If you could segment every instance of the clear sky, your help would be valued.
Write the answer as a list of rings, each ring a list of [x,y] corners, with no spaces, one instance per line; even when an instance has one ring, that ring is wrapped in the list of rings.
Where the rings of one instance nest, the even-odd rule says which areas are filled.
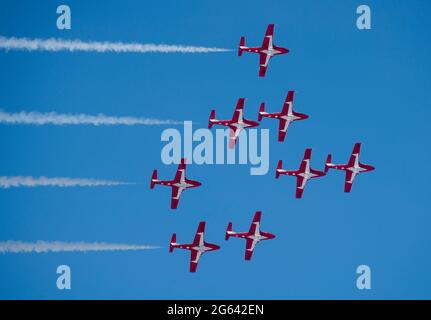
[[[19,188],[0,190],[0,240],[106,242],[161,245],[163,249],[134,252],[0,254],[0,298],[132,298],[286,298],[431,298],[431,280],[429,187],[430,171],[426,167],[431,159],[429,139],[431,30],[430,1],[365,1],[372,9],[372,30],[360,31],[356,28],[356,7],[364,1],[265,1],[197,1],[21,1],[3,0],[0,5],[0,35],[8,37],[50,38],[176,44],[231,48],[233,52],[202,54],[148,54],[16,52],[0,51],[0,108],[10,112],[27,111],[120,115],[194,121],[196,127],[205,127],[210,110],[215,107],[219,116],[229,118],[238,97],[247,97],[245,115],[255,120],[260,102],[266,101],[268,111],[279,111],[288,90],[295,90],[295,110],[311,115],[309,120],[293,124],[284,144],[276,142],[276,121],[264,119],[261,128],[271,128],[270,171],[266,176],[250,176],[248,165],[188,166],[188,177],[204,182],[201,188],[186,191],[176,212],[169,210],[170,191],[166,188],[148,189],[152,170],[157,167],[161,178],[171,178],[177,166],[164,166],[160,159],[162,126],[108,127],[80,126],[22,126],[0,125],[0,176],[64,176],[142,182],[138,185],[94,188]],[[274,179],[275,165],[280,158],[290,170],[298,166],[306,147],[313,147],[312,166],[322,170],[327,153],[332,151],[334,162],[346,162],[355,142],[363,142],[362,161],[376,166],[376,171],[358,176],[350,195],[343,192],[344,173],[333,171],[326,177],[310,182],[301,201],[294,198],[295,178]],[[258,78],[258,56],[247,54],[237,58],[236,47],[242,34],[250,45],[260,45],[267,23],[276,23],[275,44],[290,48],[290,54],[272,59],[266,78]],[[176,231],[179,242],[191,242],[199,220],[207,221],[206,240],[221,245],[221,250],[202,256],[197,274],[189,274],[189,253],[181,250],[168,254],[170,235]],[[255,210],[263,210],[262,230],[277,234],[277,239],[258,244],[252,262],[244,261],[244,240],[224,240],[225,225],[231,220],[236,231],[247,231]],[[56,7],[64,2],[72,8],[72,31],[56,30]],[[356,288],[356,266],[367,263],[372,269],[372,290],[362,292]],[[72,268],[72,291],[56,289],[56,268],[63,263]]]

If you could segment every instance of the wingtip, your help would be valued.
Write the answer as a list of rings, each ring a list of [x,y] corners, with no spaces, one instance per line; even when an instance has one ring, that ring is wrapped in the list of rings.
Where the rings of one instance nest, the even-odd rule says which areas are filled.
[[[204,232],[206,224],[206,223],[205,221],[201,221],[200,223],[199,221],[198,230],[197,232]]]
[[[352,153],[360,153],[362,143],[360,142],[356,142],[358,143],[355,143]]]
[[[307,148],[304,153],[304,158],[307,159],[311,158],[312,152],[312,148]]]
[[[254,217],[253,221],[254,219],[254,221],[258,221],[260,220],[262,215],[262,211],[258,210],[260,211],[256,211]]]
[[[289,90],[286,97],[286,102],[292,102],[294,98],[295,91],[293,90]]]

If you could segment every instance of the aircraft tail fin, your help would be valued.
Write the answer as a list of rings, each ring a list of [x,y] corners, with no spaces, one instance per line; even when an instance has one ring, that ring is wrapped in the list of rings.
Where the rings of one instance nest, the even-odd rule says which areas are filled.
[[[241,56],[243,52],[242,46],[243,48],[245,45],[245,38],[243,35],[240,40],[239,46],[238,49],[238,56]]]
[[[330,167],[328,166],[331,164],[332,160],[332,155],[330,154],[328,154],[325,164],[325,168],[324,172],[326,173],[328,172]]]
[[[174,248],[175,248],[174,245],[175,243],[176,245],[176,233],[174,233],[171,238],[169,250],[169,252],[173,252]]]
[[[226,230],[225,236],[225,240],[228,240],[230,236],[229,232],[233,231],[232,230],[232,222],[229,222],[228,226]]]
[[[150,184],[150,188],[153,189],[156,183],[155,182],[157,179],[157,170],[154,170],[152,175]]]
[[[210,114],[208,125],[208,128],[211,129],[213,125],[212,120],[215,120],[215,110],[212,110]]]
[[[263,117],[263,113],[265,112],[265,103],[263,102],[260,107],[258,115],[258,121],[261,121]]]
[[[280,174],[279,170],[283,169],[282,168],[282,160],[279,160],[276,170],[276,176],[275,176],[277,180],[279,178]]]

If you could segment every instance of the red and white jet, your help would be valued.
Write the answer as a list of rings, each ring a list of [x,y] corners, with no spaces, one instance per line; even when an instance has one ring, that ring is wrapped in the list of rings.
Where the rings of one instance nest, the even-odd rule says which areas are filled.
[[[251,260],[256,244],[263,240],[269,240],[275,238],[275,235],[267,232],[260,231],[261,215],[261,211],[257,211],[255,214],[249,230],[248,232],[236,232],[232,231],[232,222],[229,223],[226,232],[225,236],[225,240],[229,240],[229,237],[245,238],[246,240],[245,260]]]
[[[299,170],[286,170],[282,169],[282,160],[279,161],[276,170],[276,178],[278,179],[281,174],[292,176],[297,176],[296,193],[296,198],[301,198],[306,184],[308,180],[319,177],[326,176],[325,172],[315,170],[310,167],[310,162],[312,150],[313,149],[309,148],[305,150],[304,157],[301,163]]]
[[[212,251],[220,249],[220,246],[213,244],[205,242],[204,238],[205,226],[205,222],[203,221],[199,223],[198,227],[193,243],[189,244],[180,244],[176,242],[176,234],[174,233],[171,238],[169,252],[172,253],[175,248],[189,250],[191,251],[190,264],[190,272],[196,272],[197,266],[201,255],[209,251]]]
[[[289,91],[288,93],[281,112],[279,113],[269,113],[265,112],[265,103],[262,103],[259,112],[258,117],[258,121],[261,121],[263,117],[279,119],[279,130],[278,141],[284,141],[289,126],[292,122],[309,118],[309,116],[305,114],[298,113],[293,110],[294,91]]]
[[[260,63],[259,76],[264,77],[266,73],[270,59],[274,56],[288,53],[290,51],[286,48],[280,47],[273,45],[274,28],[274,24],[269,24],[267,28],[265,36],[261,47],[249,47],[251,48],[245,46],[245,37],[241,37],[238,52],[238,56],[241,56],[244,51],[255,53],[259,53],[260,57]]]
[[[237,138],[243,129],[255,127],[259,125],[259,123],[254,121],[248,120],[244,118],[244,106],[245,98],[239,98],[233,116],[231,120],[219,120],[215,119],[215,110],[211,111],[209,120],[208,124],[208,128],[211,129],[214,124],[223,126],[227,126],[231,129],[230,132],[229,147],[232,148],[235,146]]]
[[[150,188],[153,189],[156,184],[162,185],[164,186],[168,186],[172,188],[171,203],[171,209],[177,209],[181,194],[183,191],[189,188],[194,188],[202,185],[198,181],[187,179],[186,176],[186,159],[182,158],[177,170],[176,174],[173,180],[159,180],[157,177],[157,170],[154,170],[151,179]]]
[[[370,165],[362,164],[359,159],[360,155],[361,143],[356,143],[353,148],[348,164],[335,164],[331,163],[332,159],[332,155],[330,154],[328,155],[325,166],[325,172],[329,172],[329,169],[343,170],[346,172],[344,190],[347,193],[351,191],[352,185],[354,180],[357,175],[364,172],[372,171],[376,168]]]

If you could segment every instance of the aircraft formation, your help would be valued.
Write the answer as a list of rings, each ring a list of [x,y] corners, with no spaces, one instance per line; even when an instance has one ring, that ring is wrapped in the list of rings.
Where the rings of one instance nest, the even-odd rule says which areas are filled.
[[[172,235],[170,243],[169,250],[172,253],[176,249],[182,249],[191,251],[190,260],[190,272],[196,272],[198,263],[200,258],[204,253],[221,249],[218,245],[206,242],[204,236],[206,223],[205,221],[201,221],[198,226],[193,242],[189,244],[181,244],[177,243],[177,238],[175,233]],[[245,256],[245,260],[251,260],[256,244],[264,240],[269,240],[275,238],[275,235],[267,232],[260,231],[261,216],[261,212],[257,211],[255,214],[248,232],[236,232],[232,231],[232,223],[229,222],[225,235],[225,240],[229,240],[229,237],[234,237],[246,239]]]
[[[289,90],[280,112],[271,113],[265,112],[265,103],[261,103],[256,121],[246,119],[244,115],[245,99],[239,97],[232,118],[228,120],[216,120],[216,110],[211,110],[208,122],[209,130],[215,125],[225,126],[230,129],[229,142],[229,148],[235,148],[236,142],[242,130],[259,126],[263,118],[278,119],[278,141],[283,142],[290,126],[293,122],[309,119],[308,115],[294,111],[294,90]],[[344,192],[349,193],[357,175],[374,170],[373,166],[360,162],[361,143],[357,142],[354,146],[347,164],[332,164],[332,154],[328,155],[324,167],[324,171],[316,170],[311,167],[312,148],[306,149],[298,170],[289,170],[283,169],[283,162],[279,159],[275,172],[276,179],[283,175],[296,177],[296,184],[295,197],[301,200],[306,185],[309,180],[325,176],[330,169],[345,171]],[[289,53],[289,49],[273,45],[274,25],[270,24],[267,28],[263,42],[261,47],[245,47],[245,38],[241,36],[238,52],[239,57],[245,52],[256,53],[260,54],[259,77],[265,77],[270,59],[274,56]],[[186,159],[182,158],[173,180],[158,180],[158,170],[154,170],[151,179],[150,186],[152,190],[157,184],[172,187],[171,200],[171,209],[178,209],[180,198],[184,190],[201,186],[201,181],[186,179]],[[170,253],[175,249],[191,250],[190,263],[190,272],[196,272],[199,259],[204,253],[220,249],[219,245],[206,242],[204,237],[206,222],[202,220],[199,224],[193,243],[187,244],[177,243],[176,233],[172,235],[169,248]],[[251,260],[256,244],[264,240],[274,239],[276,235],[260,230],[262,212],[258,210],[255,214],[248,232],[233,232],[232,227],[232,222],[229,222],[225,234],[225,241],[232,237],[246,239],[245,260]]]

